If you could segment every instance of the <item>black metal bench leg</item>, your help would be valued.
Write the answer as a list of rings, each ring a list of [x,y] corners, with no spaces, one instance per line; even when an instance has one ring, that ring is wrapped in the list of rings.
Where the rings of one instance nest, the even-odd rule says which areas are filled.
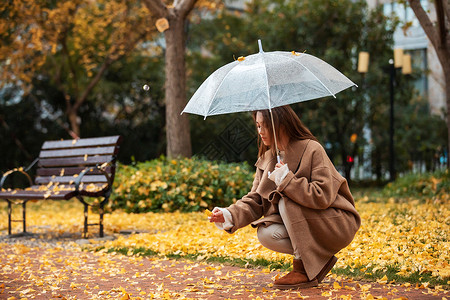
[[[103,217],[104,213],[104,206],[108,199],[106,196],[105,200],[100,202],[99,211],[99,218],[100,216],[99,223],[99,235],[100,237],[104,237]]]
[[[84,206],[84,232],[83,237],[86,238],[87,238],[88,228],[88,205],[84,203],[83,202]]]
[[[23,233],[24,233],[28,232],[26,230],[26,202],[25,200],[22,204],[22,209],[23,221],[22,219],[23,223]]]
[[[11,235],[12,233],[12,215],[11,217],[12,213],[12,203],[8,200],[7,199],[8,205],[8,235]]]

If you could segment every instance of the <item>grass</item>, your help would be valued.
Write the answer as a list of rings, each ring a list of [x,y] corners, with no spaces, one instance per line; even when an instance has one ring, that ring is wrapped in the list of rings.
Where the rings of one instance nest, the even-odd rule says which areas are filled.
[[[432,276],[431,272],[420,272],[416,271],[411,273],[406,276],[398,275],[400,271],[400,266],[394,266],[390,265],[381,269],[376,266],[360,266],[357,268],[348,267],[343,268],[335,267],[330,271],[334,274],[353,278],[357,280],[377,281],[384,280],[389,283],[407,283],[418,286],[425,285],[428,287],[433,287],[440,286],[446,290],[450,289],[449,280]],[[280,260],[276,261],[264,259],[249,259],[235,258],[220,256],[205,256],[200,253],[184,255],[177,253],[167,253],[164,257],[177,260],[184,259],[194,261],[202,261],[210,263],[216,263],[244,268],[262,268],[272,270],[288,271],[292,269],[291,264]],[[119,253],[125,255],[151,256],[156,256],[160,257],[162,254],[143,247],[135,248],[119,247],[121,248],[111,248],[107,249],[107,253]],[[99,251],[105,247],[99,247],[94,250]]]

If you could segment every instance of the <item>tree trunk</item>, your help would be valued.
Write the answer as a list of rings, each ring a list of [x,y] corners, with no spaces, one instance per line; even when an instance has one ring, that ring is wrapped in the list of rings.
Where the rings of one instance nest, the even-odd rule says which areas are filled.
[[[447,155],[447,167],[449,170],[450,166],[450,65],[448,62],[444,67],[443,65],[446,88],[445,87],[446,93],[447,114],[446,118],[448,133]]]
[[[190,157],[192,153],[191,146],[189,120],[187,114],[179,115],[186,104],[186,93],[185,89],[186,83],[185,54],[184,18],[169,18],[170,28],[165,31],[166,50],[165,54],[166,64],[166,70],[165,96],[166,104],[166,122],[167,154],[168,157]]]
[[[67,114],[71,129],[75,134],[76,136],[80,137],[80,125],[78,121],[78,115],[77,110],[72,109],[70,110],[69,110]]]

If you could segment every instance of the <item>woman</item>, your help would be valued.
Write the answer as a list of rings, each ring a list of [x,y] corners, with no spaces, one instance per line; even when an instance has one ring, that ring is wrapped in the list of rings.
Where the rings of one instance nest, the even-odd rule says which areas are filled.
[[[303,288],[317,286],[336,263],[337,259],[334,255],[351,242],[360,225],[360,217],[355,208],[354,202],[346,180],[337,171],[327,155],[324,149],[288,105],[272,109],[273,120],[277,136],[278,148],[281,152],[282,161],[278,162],[270,114],[268,110],[253,113],[259,136],[259,150],[255,176],[251,192],[227,208],[214,208],[213,213],[209,218],[211,222],[215,222],[218,227],[230,233],[250,224],[257,228],[257,236],[262,245],[272,250],[293,255],[293,270],[274,282],[274,287],[281,289]]]

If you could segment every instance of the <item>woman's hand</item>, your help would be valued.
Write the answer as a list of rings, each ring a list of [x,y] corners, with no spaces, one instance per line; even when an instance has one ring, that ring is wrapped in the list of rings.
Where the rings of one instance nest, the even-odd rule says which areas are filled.
[[[219,223],[224,223],[225,221],[222,211],[218,208],[217,207],[213,209],[212,214],[209,218],[210,222]]]
[[[275,165],[275,169],[282,167],[284,164],[285,163],[281,161]]]

